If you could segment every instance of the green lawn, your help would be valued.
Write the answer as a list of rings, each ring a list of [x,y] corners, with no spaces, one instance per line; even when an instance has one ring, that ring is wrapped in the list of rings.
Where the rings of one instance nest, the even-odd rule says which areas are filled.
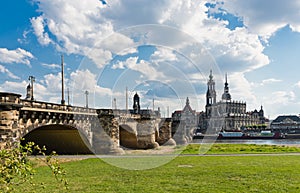
[[[67,179],[69,183],[69,188],[66,192],[171,192],[271,192],[300,192],[300,156],[294,155],[287,155],[281,156],[277,155],[265,156],[254,156],[180,156],[167,163],[156,168],[145,170],[128,170],[113,166],[100,159],[88,159],[80,161],[75,161],[62,164],[67,173]],[[32,189],[28,186],[20,186],[15,192],[51,192],[64,192],[64,190],[62,186],[55,181],[47,167],[38,167],[33,181],[37,184],[44,183],[46,187],[44,190],[41,186],[37,186]],[[133,160],[144,159],[144,164],[151,164],[154,158],[152,157],[144,157],[140,158],[132,157],[114,158],[119,162],[123,162],[129,164],[136,164]],[[239,145],[229,145],[228,149],[236,148],[240,149]],[[213,147],[212,151],[221,152],[217,150]],[[220,145],[223,148],[227,145]]]
[[[269,145],[244,144],[206,144],[202,145],[198,144],[191,144],[185,147],[178,147],[178,151],[182,151],[181,154],[198,154],[202,152],[206,154],[239,154],[244,153],[242,154],[257,153],[300,153],[300,148],[298,147],[289,146]]]

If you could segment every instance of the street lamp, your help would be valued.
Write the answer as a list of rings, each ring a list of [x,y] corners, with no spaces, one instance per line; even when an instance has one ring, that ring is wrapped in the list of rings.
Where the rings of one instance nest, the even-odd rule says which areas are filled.
[[[89,93],[86,89],[85,93],[86,97],[86,108],[88,108],[88,97]]]

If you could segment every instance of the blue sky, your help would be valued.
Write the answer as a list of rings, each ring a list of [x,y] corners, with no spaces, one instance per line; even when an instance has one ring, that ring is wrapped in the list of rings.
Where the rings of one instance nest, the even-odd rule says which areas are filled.
[[[157,1],[129,0],[107,0],[106,4],[98,0],[81,1],[45,0],[3,1],[0,10],[0,91],[20,93],[25,98],[25,89],[28,83],[28,78],[31,74],[36,77],[35,88],[35,99],[60,103],[60,55],[64,54],[66,86],[70,90],[71,104],[83,106],[85,102],[84,90],[89,90],[90,107],[101,108],[111,107],[113,98],[117,98],[117,106],[125,109],[125,90],[127,86],[131,98],[137,91],[141,96],[142,108],[152,107],[152,99],[155,99],[155,108],[160,107],[165,115],[169,107],[171,111],[184,108],[186,96],[190,98],[191,106],[198,111],[204,110],[206,85],[210,69],[213,70],[218,89],[218,100],[222,94],[224,75],[228,73],[230,90],[233,100],[247,101],[247,110],[251,111],[263,105],[267,116],[274,118],[280,114],[299,114],[300,102],[299,50],[300,46],[300,5],[296,1],[272,0],[254,0],[250,1],[234,0],[208,0],[204,1],[190,0],[161,0]]]

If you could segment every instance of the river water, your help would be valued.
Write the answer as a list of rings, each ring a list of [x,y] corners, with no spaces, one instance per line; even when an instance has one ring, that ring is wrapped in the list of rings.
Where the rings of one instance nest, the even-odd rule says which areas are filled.
[[[250,144],[267,145],[300,145],[300,139],[277,139],[259,140],[261,139],[250,140],[240,139],[242,140],[235,139],[233,140],[228,139],[224,140],[217,140],[212,143],[218,143],[235,144]],[[197,144],[202,143],[202,139],[194,139],[192,143],[196,143]],[[210,143],[212,142],[211,140]]]

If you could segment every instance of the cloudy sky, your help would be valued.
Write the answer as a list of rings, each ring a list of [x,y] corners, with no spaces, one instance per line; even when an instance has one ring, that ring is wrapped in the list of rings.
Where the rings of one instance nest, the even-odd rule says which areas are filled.
[[[264,106],[266,116],[273,118],[280,114],[299,114],[300,104],[300,51],[300,2],[279,0],[253,0],[249,1],[237,0],[124,0],[74,0],[70,1],[62,0],[10,0],[1,3],[0,14],[1,19],[0,38],[0,91],[20,93],[24,98],[29,76],[35,76],[34,93],[36,100],[60,102],[61,83],[61,55],[64,55],[65,77],[65,87],[69,89],[71,104],[81,106],[85,104],[85,90],[89,91],[89,106],[97,108],[112,107],[112,102],[115,97],[117,108],[125,108],[125,91],[127,86],[130,98],[137,92],[141,97],[142,108],[152,108],[152,101],[155,100],[155,108],[160,107],[164,115],[184,106],[186,97],[190,98],[191,106],[198,111],[204,110],[206,85],[210,69],[212,70],[217,84],[219,100],[222,93],[224,77],[227,72],[232,99],[239,101],[246,101],[248,111]]]

